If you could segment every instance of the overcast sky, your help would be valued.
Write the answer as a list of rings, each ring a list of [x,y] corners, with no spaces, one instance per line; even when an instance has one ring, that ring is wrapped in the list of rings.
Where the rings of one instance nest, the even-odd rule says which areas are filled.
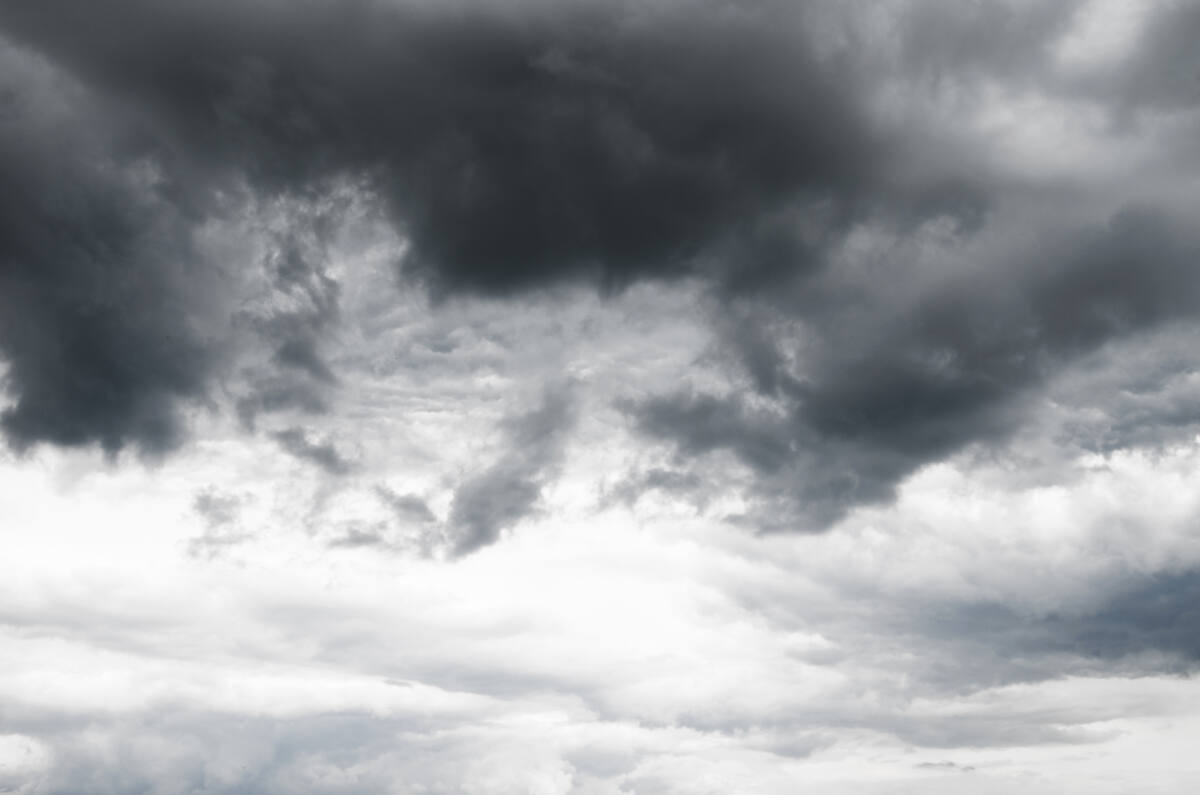
[[[1200,787],[1200,154],[1200,3],[1190,0],[882,0],[873,3],[716,0],[0,0],[0,792],[46,795],[220,794],[637,795],[760,793],[1188,793]]]

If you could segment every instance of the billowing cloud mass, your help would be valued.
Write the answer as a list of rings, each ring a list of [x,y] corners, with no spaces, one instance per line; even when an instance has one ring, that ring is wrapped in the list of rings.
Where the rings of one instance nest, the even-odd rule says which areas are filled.
[[[79,244],[123,263],[147,257],[202,269],[187,245],[201,224],[236,213],[267,196],[322,196],[333,182],[349,180],[376,200],[406,244],[400,265],[406,276],[424,280],[438,296],[461,291],[507,293],[584,277],[611,291],[638,279],[702,272],[742,286],[818,266],[822,237],[835,233],[895,189],[906,193],[891,210],[907,216],[974,201],[974,193],[939,173],[897,189],[888,160],[905,147],[892,130],[877,129],[854,91],[863,77],[831,55],[819,56],[797,13],[767,8],[742,14],[731,9],[602,5],[428,8],[404,4],[281,4],[132,2],[90,7],[71,3],[7,4],[0,14],[18,52],[12,58],[48,57],[56,81],[76,83],[100,105],[77,125],[118,118],[128,142],[93,132],[89,160],[111,161],[107,181],[142,172],[158,190],[134,197],[104,180],[82,207],[54,219],[86,237]],[[161,387],[153,381],[140,391],[159,396],[159,435],[73,416],[77,429],[28,427],[21,439],[164,445],[171,399],[199,393],[207,375],[198,361]],[[326,380],[309,321],[279,345],[278,363]],[[122,214],[184,216],[171,238],[146,254],[137,249],[147,230],[123,231]],[[276,266],[279,281],[293,285],[311,265],[293,241],[284,239]],[[187,308],[194,299],[185,279],[159,288]],[[114,340],[102,353],[114,359],[142,338],[130,329],[131,343]],[[37,136],[22,112],[9,120],[17,137]],[[88,200],[119,217],[106,224],[89,216]],[[321,226],[331,219],[301,216],[292,222]],[[41,173],[39,190],[63,181]],[[252,263],[221,262],[236,270]]]
[[[742,792],[1186,792],[1200,782],[1171,755],[1200,732],[1196,470],[1200,436],[1200,6],[1187,0],[785,2],[728,0],[362,0],[0,1],[0,526],[13,529],[0,598],[0,790],[24,793],[229,792],[661,793]]]

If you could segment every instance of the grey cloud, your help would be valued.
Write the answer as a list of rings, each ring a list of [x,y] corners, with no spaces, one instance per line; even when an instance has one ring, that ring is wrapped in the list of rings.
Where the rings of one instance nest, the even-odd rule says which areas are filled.
[[[821,633],[837,650],[819,664],[854,673],[855,682],[877,682],[889,695],[885,703],[812,704],[799,715],[786,712],[755,718],[755,726],[799,730],[855,728],[886,732],[912,745],[930,748],[1000,747],[1102,742],[1112,738],[1114,732],[1097,724],[1131,713],[1127,702],[1069,698],[1033,704],[1017,693],[1043,691],[1042,687],[1014,688],[1010,686],[1057,682],[1065,678],[1114,680],[1147,677],[1192,677],[1200,666],[1196,608],[1200,574],[1194,568],[1153,573],[1113,572],[1093,577],[1085,597],[1046,606],[1040,598],[1025,602],[1012,596],[974,598],[921,592],[921,588],[878,587],[862,583],[824,595],[775,593],[751,609],[786,629]],[[717,714],[707,721],[689,719],[686,724],[727,731],[741,725],[737,716]],[[962,709],[928,711],[920,705],[955,704]],[[781,572],[791,586],[796,574],[785,566]],[[994,696],[1007,692],[1015,695],[1011,700]],[[1043,693],[1058,689],[1048,684]]]
[[[82,791],[124,793],[197,789],[232,795],[254,791],[284,795],[312,792],[377,793],[396,792],[396,781],[406,782],[400,792],[417,792],[436,785],[469,751],[469,743],[437,740],[438,718],[381,718],[359,713],[309,715],[284,719],[191,709],[137,712],[82,719],[67,715],[14,709],[5,722],[7,730],[29,732],[55,750],[50,766],[36,771],[25,784],[55,795]],[[421,768],[437,758],[448,763],[436,771]],[[100,743],[88,741],[88,737],[102,738]]]
[[[301,335],[284,340],[279,346],[275,355],[275,359],[280,365],[304,371],[319,381],[329,382],[334,378],[332,372],[316,350],[316,342],[313,336]]]
[[[239,532],[209,526],[203,533],[188,540],[186,551],[190,557],[203,560],[212,560],[222,555],[228,550],[247,542],[253,538],[252,534]]]
[[[450,11],[404,3],[312,4],[286,10],[272,2],[162,4],[133,0],[100,6],[50,0],[40,4],[0,3],[0,29],[78,79],[97,102],[54,124],[56,137],[42,148],[20,107],[21,86],[8,88],[5,118],[17,139],[6,144],[11,199],[4,208],[8,308],[2,342],[17,405],[6,416],[12,442],[99,443],[112,452],[131,441],[155,452],[179,441],[178,403],[202,397],[216,370],[216,348],[181,317],[197,301],[190,236],[236,195],[251,208],[281,197],[327,201],[331,184],[349,179],[381,206],[409,244],[403,270],[441,295],[462,290],[500,294],[581,277],[612,290],[637,279],[728,268],[760,257],[759,228],[780,208],[811,201],[833,205],[838,219],[863,198],[886,147],[854,105],[853,75],[815,57],[798,17],[772,6],[744,16],[713,7],[644,9],[634,4],[520,4],[509,12],[467,4]],[[336,289],[292,233],[311,225],[317,241],[343,211],[333,205],[323,217],[296,217],[277,243],[278,290],[312,303],[309,310],[272,316],[259,323],[282,373],[252,372],[237,407],[244,421],[275,409],[321,410],[323,386],[334,378],[320,351],[322,337],[336,313]],[[133,142],[99,153],[105,168],[92,168],[109,118],[134,128]],[[163,181],[153,192],[133,183],[143,164]],[[45,80],[39,89],[57,102],[60,85]],[[235,271],[258,263],[229,262]]]
[[[309,269],[300,283],[298,273],[280,277],[289,288],[296,288],[313,306],[304,310],[274,316],[263,321],[263,333],[277,340],[274,361],[282,366],[303,372],[319,382],[332,382],[336,378],[318,351],[318,341],[322,332],[337,318],[337,284],[321,270]],[[289,252],[284,255],[290,258],[299,256],[294,252]]]
[[[927,650],[908,674],[927,692],[963,692],[1020,682],[1040,681],[1069,675],[1096,676],[1189,675],[1200,668],[1197,598],[1200,593],[1200,573],[1194,570],[1145,574],[1121,574],[1105,578],[1094,585],[1095,594],[1084,604],[1037,610],[998,600],[952,600],[904,602],[875,616],[871,632],[881,632],[880,627],[889,626],[899,645]]]
[[[392,509],[399,520],[405,522],[423,524],[436,521],[436,517],[422,498],[414,494],[399,494],[383,486],[378,486],[375,491],[377,495]]]
[[[541,487],[531,476],[534,472],[522,461],[500,463],[467,480],[456,489],[450,519],[458,537],[453,548],[456,554],[466,554],[496,541],[502,529],[514,524],[532,511],[540,497]]]
[[[729,449],[750,466],[764,473],[775,473],[790,460],[795,451],[788,437],[779,433],[777,418],[755,412],[745,406],[735,397],[682,393],[674,396],[653,398],[640,405],[626,405],[626,409],[636,413],[642,431],[649,435],[676,441],[680,453],[687,455],[701,455],[717,449]]]
[[[1191,675],[1200,668],[1200,645],[1196,641],[1199,616],[1196,609],[1200,578],[1195,571],[1120,576],[1103,583],[1106,590],[1087,605],[1035,611],[996,601],[956,602],[907,606],[910,612],[890,618],[905,640],[927,649],[920,663],[909,672],[918,688],[927,692],[965,692],[1019,682],[1036,682],[1068,676],[1108,676]]]
[[[269,363],[247,373],[236,402],[245,423],[266,410],[322,411],[335,378],[322,344],[338,317],[339,287],[322,267],[327,243],[348,211],[333,185],[348,185],[378,209],[408,245],[400,269],[441,297],[463,292],[504,295],[575,279],[613,290],[643,278],[701,277],[723,313],[737,305],[748,321],[717,325],[750,385],[720,396],[687,389],[626,408],[647,436],[671,441],[682,458],[726,450],[753,471],[765,510],[745,520],[770,528],[827,526],[856,505],[888,499],[903,476],[971,444],[1000,442],[1029,418],[1024,405],[1056,372],[1107,344],[1195,312],[1194,235],[1170,208],[1140,209],[1131,198],[1151,190],[1100,185],[1103,201],[1061,178],[1009,174],[965,108],[961,125],[946,115],[947,97],[990,83],[1054,98],[1092,90],[1061,75],[1050,54],[1080,8],[1076,3],[983,2],[950,9],[928,2],[896,2],[883,8],[883,33],[866,12],[831,3],[728,9],[723,4],[519,3],[503,10],[467,3],[450,10],[400,2],[316,3],[285,9],[273,2],[75,4],[0,3],[0,28],[93,92],[71,123],[53,122],[68,141],[42,144],[17,99],[4,102],[17,156],[4,161],[20,189],[3,209],[7,311],[0,335],[15,405],[4,417],[9,441],[167,448],[179,440],[178,403],[203,398],[221,349],[178,316],[205,308],[190,235],[236,194],[252,206],[284,206],[283,228],[264,232],[275,291],[291,308],[254,314],[251,324],[271,349]],[[1194,63],[1185,48],[1197,16],[1183,3],[1153,8],[1145,34],[1095,96],[1114,109],[1141,96],[1148,111],[1189,107]],[[464,550],[475,549],[536,504],[539,466],[519,456],[487,468],[460,486],[450,518]],[[931,222],[944,225],[959,246],[939,268],[901,267],[858,283],[838,271],[854,271],[857,240],[882,228],[923,257],[920,238]],[[345,469],[336,452],[289,435],[280,443],[332,471]],[[77,149],[75,137],[102,153],[107,169],[88,168],[82,156],[57,163],[47,153]],[[147,164],[163,181],[155,191],[135,190],[136,168]],[[119,136],[84,132],[116,125],[118,116],[138,144],[116,147]],[[780,331],[758,320],[783,315],[800,328]],[[1040,200],[1043,216],[1014,214],[1012,207]],[[911,105],[881,114],[880,99],[897,96]],[[806,349],[800,367],[788,353],[798,334]],[[56,99],[59,89],[43,80],[36,95]]]
[[[213,559],[227,550],[251,539],[253,535],[238,528],[237,520],[248,497],[241,495],[222,492],[212,488],[208,488],[197,493],[192,504],[193,509],[205,524],[205,529],[201,534],[188,540],[187,553],[194,558]]]
[[[1200,284],[1194,265],[1200,253],[1200,242],[1181,222],[1159,209],[1132,208],[1119,211],[1105,227],[1046,231],[1033,250],[1007,245],[999,251],[1002,267],[983,273],[974,268],[904,307],[885,290],[858,296],[876,312],[846,333],[843,313],[806,312],[804,329],[746,331],[734,324],[730,339],[750,379],[749,389],[720,396],[685,391],[627,406],[647,436],[669,440],[684,458],[721,450],[728,451],[759,476],[757,491],[776,509],[792,506],[779,526],[823,527],[856,505],[890,499],[899,480],[922,465],[973,444],[1004,441],[1028,415],[1022,402],[1065,366],[1112,340],[1126,338],[1190,316],[1200,305]],[[807,348],[802,373],[782,352],[801,333]],[[977,254],[986,261],[998,254],[985,249]],[[1163,416],[1159,421],[1178,424],[1180,418]]]
[[[161,157],[138,137],[137,127],[110,119],[107,106],[90,101],[33,56],[0,42],[0,92],[8,99],[0,124],[0,174],[6,187],[0,200],[0,352],[9,365],[5,385],[14,402],[0,418],[7,441],[20,450],[40,441],[70,446],[96,443],[113,455],[131,442],[152,455],[174,448],[183,437],[179,403],[206,401],[208,380],[220,356],[213,316],[221,296],[215,272],[204,260],[195,237],[189,190],[160,169]]]
[[[3,728],[35,739],[51,750],[47,763],[15,776],[22,789],[59,795],[84,791],[111,793],[198,791],[227,795],[252,792],[285,795],[315,792],[414,795],[418,793],[601,792],[677,792],[688,783],[670,772],[682,752],[669,746],[679,733],[667,731],[660,737],[645,728],[590,720],[571,721],[566,732],[548,733],[489,719],[491,711],[479,708],[465,715],[372,715],[366,709],[286,717],[236,714],[192,708],[165,713],[149,711],[83,716],[19,708],[7,713]],[[804,745],[816,746],[820,740],[796,738],[797,757]],[[717,749],[732,750],[729,737],[716,737]],[[398,680],[388,683],[405,689],[410,683]]]
[[[850,74],[819,63],[806,46],[799,20],[772,7],[756,14],[730,15],[715,7],[645,10],[626,3],[518,4],[511,13],[468,5],[451,11],[369,2],[352,7],[317,3],[283,13],[274,4],[221,2],[175,7],[125,0],[115,9],[74,8],[65,4],[7,5],[1,18],[8,30],[68,65],[92,85],[137,102],[199,160],[247,174],[264,189],[294,189],[333,174],[365,174],[411,242],[408,269],[444,291],[462,288],[502,293],[582,274],[614,287],[643,276],[687,271],[702,248],[796,195],[813,194],[841,201],[860,193],[882,148],[851,103]],[[61,20],[67,8],[89,36],[66,34]]]
[[[297,378],[293,374],[276,372],[255,373],[246,379],[248,389],[236,399],[236,412],[242,424],[248,428],[255,428],[258,414],[282,412],[294,410],[306,414],[321,414],[328,411],[329,401],[324,389],[307,378]]]
[[[204,520],[209,527],[219,527],[233,523],[237,517],[243,501],[238,495],[222,493],[212,489],[207,489],[198,493],[193,501],[193,508]]]
[[[1111,740],[1116,732],[1082,725],[1089,722],[1088,710],[1063,710],[1054,716],[1061,724],[1030,720],[1027,714],[934,717],[924,716],[903,717],[892,720],[882,719],[875,726],[889,731],[903,741],[924,748],[996,748],[1039,745],[1088,744]],[[1093,720],[1099,719],[1103,712],[1097,710],[1091,714]]]
[[[1200,572],[1188,570],[1131,577],[1116,584],[1111,595],[1098,606],[1075,613],[1049,615],[1039,624],[1037,634],[1028,641],[1029,645],[1075,653],[1104,660],[1118,660],[1153,652],[1164,656],[1149,663],[1177,672],[1191,672],[1200,667]]]
[[[604,493],[602,499],[603,504],[619,502],[632,506],[645,494],[655,492],[693,497],[697,496],[706,482],[697,472],[659,467],[654,467],[644,471],[630,475],[620,480]]]
[[[260,222],[268,227],[266,250],[260,265],[264,280],[256,300],[248,302],[235,313],[234,324],[251,332],[259,344],[271,352],[269,360],[250,365],[240,374],[241,388],[236,401],[237,414],[246,427],[254,428],[258,414],[292,411],[313,414],[328,410],[329,394],[339,381],[321,351],[323,339],[339,322],[341,285],[328,274],[325,266],[335,237],[333,230],[337,218],[344,217],[353,201],[350,191],[331,188],[320,197],[303,196],[269,202],[260,211],[265,218]]]
[[[1078,367],[1052,385],[1047,397],[1058,410],[1048,414],[1042,427],[1032,427],[1030,431],[1052,437],[1068,448],[1106,453],[1132,447],[1159,448],[1194,436],[1200,421],[1200,384],[1194,376],[1193,354],[1197,346],[1197,333],[1192,329],[1167,326],[1161,332],[1110,346],[1081,361]]]
[[[345,458],[332,443],[325,441],[315,441],[302,429],[294,427],[272,433],[272,437],[289,454],[299,459],[314,464],[329,475],[346,475],[354,469],[352,462]]]
[[[384,521],[370,527],[351,526],[331,543],[333,547],[374,547],[391,552],[411,553],[421,556],[429,556],[445,542],[445,528],[423,498],[413,493],[398,493],[383,485],[377,485],[373,490],[375,495],[386,507],[391,515],[390,521]]]
[[[970,772],[974,770],[974,766],[968,765],[963,765],[950,761],[942,761],[940,762],[926,762],[920,763],[915,766],[921,769],[940,770],[951,772]]]
[[[448,521],[452,555],[464,555],[496,541],[501,531],[524,518],[536,509],[544,481],[557,465],[562,454],[566,433],[574,423],[574,405],[570,386],[546,389],[539,407],[506,421],[504,450],[496,462],[462,482],[455,491]]]
[[[391,544],[380,529],[351,526],[345,529],[342,534],[332,539],[329,543],[330,548],[389,548]]]
[[[1084,4],[1081,0],[1066,0],[1056,3],[1029,2],[1025,0],[946,5],[935,1],[916,0],[896,4],[894,16],[898,60],[904,69],[919,80],[934,85],[999,76],[1021,80],[1036,77],[1043,79],[1052,68],[1050,46],[1066,32]]]
[[[1045,3],[1034,0],[1004,0],[947,6],[934,0],[902,0],[888,5],[892,26],[879,45],[864,60],[891,65],[927,91],[946,94],[968,87],[975,91],[998,79],[1008,85],[1054,96],[1090,101],[1111,112],[1114,121],[1130,121],[1130,114],[1189,111],[1200,101],[1200,64],[1191,45],[1200,29],[1200,14],[1193,3],[1182,0],[1145,4],[1123,18],[1118,14],[1111,23],[1130,29],[1130,49],[1090,64],[1061,63],[1058,48],[1097,6],[1079,0]],[[836,11],[853,19],[863,14],[858,8]]]
[[[334,378],[319,353],[319,338],[337,318],[337,286],[321,269],[323,229],[329,199],[299,203],[265,262],[237,261],[239,247],[211,244],[214,227],[236,236],[255,205],[238,187],[181,162],[171,144],[137,116],[127,117],[122,107],[87,92],[32,53],[3,42],[5,112],[0,119],[0,167],[10,188],[0,209],[0,352],[8,363],[5,387],[15,402],[3,413],[4,436],[18,450],[40,442],[74,446],[96,443],[112,456],[130,444],[156,456],[177,446],[186,436],[181,411],[188,403],[213,406],[213,381],[222,376],[231,360],[230,316],[239,325],[235,291],[243,272],[263,267],[279,296],[301,306],[249,318],[258,335],[275,348],[276,373],[261,371],[248,378],[252,393],[239,398],[239,411],[248,424],[257,412],[285,407],[314,411],[324,406],[321,390]]]
[[[1132,55],[1115,71],[1093,76],[1087,83],[1089,93],[1105,96],[1116,93],[1119,111],[1161,110],[1170,112],[1192,110],[1200,105],[1200,59],[1193,45],[1200,32],[1200,9],[1193,3],[1175,0],[1160,5],[1156,13],[1150,13]]]

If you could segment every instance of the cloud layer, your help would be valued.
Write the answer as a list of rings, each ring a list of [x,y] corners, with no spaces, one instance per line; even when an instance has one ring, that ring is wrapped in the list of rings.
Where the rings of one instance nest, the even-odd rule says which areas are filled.
[[[129,792],[581,793],[842,792],[1183,792],[1200,783],[1183,763],[1200,726],[1198,572],[1200,206],[1200,16],[1194,3],[1030,0],[749,3],[712,0],[517,2],[0,1],[0,498],[10,554],[0,555],[0,789],[22,793]]]

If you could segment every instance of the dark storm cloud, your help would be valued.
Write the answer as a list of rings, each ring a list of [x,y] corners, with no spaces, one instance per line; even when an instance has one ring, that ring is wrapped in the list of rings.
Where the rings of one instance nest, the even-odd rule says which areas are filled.
[[[785,385],[781,391],[793,390],[800,401],[800,418],[823,437],[847,440],[867,440],[884,448],[923,457],[937,456],[962,444],[964,440],[992,433],[995,410],[1068,359],[1075,358],[1112,338],[1131,334],[1195,311],[1200,297],[1200,280],[1195,269],[1200,242],[1166,214],[1149,208],[1119,211],[1104,228],[1084,229],[1064,241],[1041,240],[1028,265],[1008,262],[1010,273],[953,284],[913,307],[862,350],[836,352],[809,384]]]
[[[217,348],[178,317],[193,307],[191,234],[227,197],[245,191],[249,204],[293,207],[267,237],[265,267],[291,308],[254,315],[250,324],[271,348],[270,364],[246,375],[237,410],[248,426],[263,411],[322,411],[336,376],[321,350],[338,315],[338,287],[322,265],[342,213],[331,186],[349,183],[374,203],[406,243],[401,270],[442,296],[460,292],[504,294],[582,278],[611,291],[639,279],[701,276],[721,311],[741,318],[719,328],[749,386],[718,397],[688,388],[629,408],[645,435],[673,442],[682,459],[727,450],[759,476],[755,490],[770,506],[802,506],[802,519],[777,511],[775,526],[824,527],[854,505],[886,499],[905,474],[973,443],[1002,441],[1026,418],[1021,402],[1081,355],[1196,310],[1195,242],[1169,210],[1139,209],[1116,193],[1091,210],[1048,206],[1037,221],[1040,251],[998,217],[1027,195],[1056,188],[1082,207],[1081,192],[1005,170],[965,99],[990,84],[1051,98],[1082,97],[1111,110],[1179,111],[1193,105],[1194,63],[1186,46],[1197,16],[1183,3],[1154,8],[1132,54],[1116,65],[1067,76],[1053,49],[1075,21],[1080,4],[895,2],[873,15],[838,4],[593,3],[425,6],[413,3],[159,2],[124,0],[97,5],[48,0],[37,3],[0,2],[0,29],[77,79],[94,97],[52,140],[42,141],[20,105],[20,80],[5,93],[3,117],[15,135],[4,156],[15,190],[3,208],[7,318],[0,337],[15,405],[4,417],[9,440],[166,449],[179,438],[178,403],[205,395]],[[452,523],[472,550],[537,502],[539,466],[498,463],[459,487]],[[913,241],[934,221],[941,221],[965,246],[945,265],[859,282],[829,277],[864,232],[879,228]],[[142,160],[99,146],[117,138],[88,132],[95,115],[138,130]],[[162,184],[149,192],[133,180],[147,162]],[[288,436],[293,452],[339,467]],[[769,326],[766,316],[791,318],[799,332]],[[803,336],[803,367],[786,351]]]
[[[1192,315],[1200,306],[1200,241],[1180,220],[1159,209],[1131,208],[1118,212],[1105,227],[1047,231],[1031,250],[1010,244],[997,253],[978,252],[981,258],[1004,257],[999,267],[981,272],[976,266],[908,306],[893,303],[889,294],[862,296],[878,305],[847,334],[842,313],[806,312],[806,330],[735,332],[729,336],[750,381],[750,389],[720,396],[687,391],[651,399],[629,408],[648,437],[670,440],[682,458],[726,450],[758,475],[758,493],[769,500],[773,514],[790,502],[793,509],[776,527],[823,527],[853,505],[889,499],[897,482],[922,464],[939,459],[971,443],[1002,441],[1023,419],[1022,399],[1073,361],[1107,343]],[[801,333],[812,351],[799,375],[782,352]],[[1173,415],[1158,419],[1177,426],[1184,419]]]
[[[41,440],[68,446],[96,443],[113,455],[131,440],[153,454],[172,448],[180,439],[178,401],[203,398],[217,352],[206,319],[215,288],[195,244],[192,209],[185,200],[187,190],[172,182],[132,127],[110,121],[103,110],[28,55],[0,43],[0,96],[4,97],[0,123],[0,306],[0,352],[8,365],[5,387],[14,401],[0,419],[7,440],[19,450]]]
[[[745,14],[713,6],[645,8],[628,3],[519,4],[506,10],[466,4],[439,10],[403,3],[163,3],[123,0],[103,5],[50,0],[41,4],[0,3],[0,30],[42,54],[104,100],[104,113],[133,120],[166,185],[150,195],[130,184],[136,163],[107,155],[105,169],[75,139],[50,142],[28,159],[33,140],[21,121],[5,153],[15,155],[4,217],[8,293],[21,308],[3,333],[17,403],[5,423],[14,442],[100,443],[114,451],[130,440],[157,451],[177,440],[176,402],[203,393],[213,351],[177,321],[190,290],[173,273],[196,261],[187,239],[215,202],[249,186],[251,203],[276,197],[321,195],[329,181],[354,180],[383,206],[408,243],[404,270],[441,294],[458,290],[503,293],[582,276],[611,289],[640,278],[741,265],[748,275],[795,241],[758,240],[773,213],[801,202],[823,202],[838,218],[863,197],[884,149],[853,103],[852,73],[821,62],[811,53],[796,15],[768,6]],[[334,379],[320,352],[320,337],[334,309],[318,264],[285,234],[274,257],[281,292],[308,292],[313,312],[270,319],[261,331],[276,342],[274,363],[284,373],[256,374],[238,409],[248,424],[260,410],[323,408],[320,385]],[[89,144],[95,113],[61,122]],[[773,268],[795,269],[797,261],[777,256]],[[23,117],[6,98],[6,118]]]
[[[189,403],[211,405],[212,382],[228,362],[231,315],[274,348],[274,367],[249,377],[250,393],[239,398],[239,412],[249,425],[258,412],[288,408],[317,411],[324,407],[322,391],[335,379],[319,353],[319,337],[337,318],[338,286],[325,274],[320,261],[320,217],[313,211],[291,213],[294,228],[273,236],[264,261],[240,261],[211,243],[213,224],[229,224],[234,214],[254,209],[239,192],[217,193],[218,182],[182,161],[145,119],[85,90],[28,52],[1,42],[3,111],[0,115],[0,169],[6,189],[0,201],[0,350],[8,366],[4,385],[14,401],[2,417],[6,439],[18,450],[41,441],[70,446],[98,443],[110,455],[131,444],[152,455],[170,450],[184,438],[182,410]],[[234,310],[233,285],[247,272],[262,268],[278,297],[297,306],[251,317]]]
[[[492,465],[465,480],[455,491],[448,522],[452,555],[464,555],[495,542],[501,531],[515,524],[536,510],[544,481],[558,464],[562,454],[566,434],[574,422],[574,404],[569,386],[546,390],[541,405],[532,411],[509,420],[506,424],[506,437],[502,453]]]
[[[443,11],[379,2],[286,6],[271,2],[170,4],[125,0],[102,7],[51,1],[35,5],[7,3],[0,19],[8,30],[64,63],[90,84],[134,102],[202,162],[243,171],[264,190],[292,190],[334,173],[363,174],[387,204],[411,243],[408,268],[446,291],[458,288],[503,292],[582,274],[616,286],[644,275],[686,271],[709,241],[727,237],[776,206],[806,193],[844,201],[862,188],[880,151],[848,99],[848,77],[816,62],[799,33],[797,20],[775,9],[736,15],[715,7],[644,9],[625,3],[518,4],[508,11],[466,5]]]

